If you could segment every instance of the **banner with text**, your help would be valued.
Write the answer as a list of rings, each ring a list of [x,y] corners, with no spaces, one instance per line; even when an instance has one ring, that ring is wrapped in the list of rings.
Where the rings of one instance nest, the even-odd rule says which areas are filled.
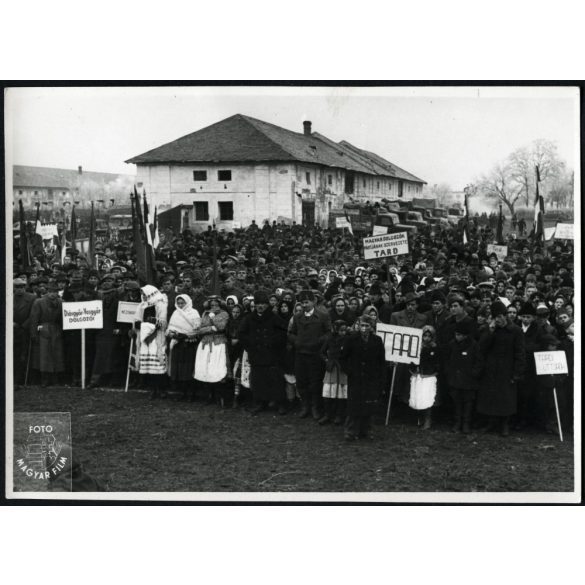
[[[140,303],[134,302],[119,301],[118,304],[117,318],[117,322],[126,323],[134,323],[134,317],[136,313],[137,308]]]
[[[374,236],[363,239],[364,257],[367,260],[408,254],[409,249],[408,242],[408,237],[406,232],[396,232],[396,233]]]
[[[387,234],[388,232],[388,227],[386,226],[374,225],[372,234],[373,236]]]
[[[336,220],[336,228],[340,229],[344,228],[348,228],[349,229],[352,227],[350,222],[349,222],[347,218],[343,217],[337,217]]]
[[[568,366],[565,351],[547,351],[545,352],[535,352],[534,355],[537,375],[543,375],[566,374],[568,373]]]
[[[383,324],[379,322],[376,327],[376,334],[383,339],[385,350],[385,357],[386,361],[398,363],[413,363],[417,365],[420,363],[420,355],[422,343],[422,329]]]
[[[556,226],[555,235],[555,239],[574,239],[574,224],[558,223]]]
[[[63,324],[63,330],[92,329],[99,329],[103,328],[103,309],[101,300],[92,300],[94,301],[74,302],[66,302],[62,304]]]
[[[495,253],[498,259],[498,260],[502,260],[507,257],[508,253],[508,248],[507,246],[492,244],[487,244],[487,251],[488,255]]]

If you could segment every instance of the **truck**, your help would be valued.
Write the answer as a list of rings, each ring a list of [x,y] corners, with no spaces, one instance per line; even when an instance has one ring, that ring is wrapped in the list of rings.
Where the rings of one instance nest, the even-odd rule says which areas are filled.
[[[449,226],[450,224],[447,218],[447,210],[439,208],[428,208],[424,207],[414,206],[413,210],[421,213],[424,220],[430,225],[438,225]]]
[[[387,231],[395,231],[402,230],[412,233],[416,233],[416,226],[412,223],[406,224],[399,218],[399,211],[389,210],[387,206],[377,205],[373,205],[369,203],[350,203],[344,205],[342,209],[334,210],[329,213],[329,219],[328,226],[331,230],[336,228],[336,222],[337,218],[349,218],[354,233],[358,234],[371,235],[375,226],[387,227]]]
[[[458,207],[451,207],[446,210],[448,214],[447,218],[449,222],[453,225],[457,225],[460,220],[464,217],[463,210]]]

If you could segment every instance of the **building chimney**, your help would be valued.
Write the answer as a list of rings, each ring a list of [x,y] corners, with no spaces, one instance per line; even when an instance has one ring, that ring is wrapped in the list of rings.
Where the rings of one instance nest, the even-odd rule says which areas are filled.
[[[83,170],[82,172],[82,166],[78,166],[78,174],[82,174]]]
[[[310,136],[311,134],[311,125],[312,125],[311,121],[304,121],[303,123],[304,135],[306,136]]]

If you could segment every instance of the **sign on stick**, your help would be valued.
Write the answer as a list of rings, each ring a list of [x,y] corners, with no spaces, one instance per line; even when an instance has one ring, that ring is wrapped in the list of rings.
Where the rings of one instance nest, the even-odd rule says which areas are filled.
[[[133,323],[135,314],[139,303],[135,302],[119,301],[118,304],[117,318],[117,322],[126,323]]]
[[[558,239],[574,239],[573,230],[575,224],[559,223],[556,225],[555,238]]]
[[[547,227],[549,228],[544,228],[544,237],[545,241],[548,241],[552,239],[555,235],[556,227]]]
[[[53,223],[54,224],[43,224],[37,227],[36,233],[40,235],[43,240],[49,240],[53,238],[53,236],[58,236],[58,232],[57,225]]]
[[[568,367],[565,351],[547,351],[545,352],[535,352],[534,355],[537,375],[566,374],[568,373]]]
[[[101,300],[92,300],[94,301],[74,302],[66,302],[62,304],[63,324],[63,330],[92,329],[99,329],[103,328],[103,309]]]
[[[408,254],[409,249],[408,242],[408,237],[406,232],[396,232],[396,233],[374,236],[363,239],[364,257],[367,260]]]
[[[337,217],[336,220],[336,228],[340,229],[345,228],[351,229],[351,224],[346,217]]]
[[[488,255],[495,253],[498,259],[498,260],[502,260],[507,257],[508,253],[508,248],[507,246],[492,244],[487,244],[487,251]]]
[[[387,234],[388,232],[388,228],[389,227],[385,226],[374,225],[372,235],[374,236],[378,235]]]
[[[417,365],[420,363],[420,355],[422,343],[422,329],[377,323],[376,330],[376,334],[382,338],[385,348],[385,357],[386,361],[401,363],[413,363]]]

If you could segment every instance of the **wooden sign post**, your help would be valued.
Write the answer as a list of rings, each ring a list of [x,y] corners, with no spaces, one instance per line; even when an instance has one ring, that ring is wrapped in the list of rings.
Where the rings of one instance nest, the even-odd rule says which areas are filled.
[[[141,304],[136,302],[118,301],[117,322],[128,323],[133,324],[137,308]],[[125,385],[125,392],[128,391],[131,366],[131,360],[134,349],[134,337],[132,337],[130,347],[128,359],[126,380]]]
[[[92,301],[76,302],[66,302],[62,304],[63,326],[63,330],[81,330],[81,387],[85,390],[85,372],[86,368],[85,357],[85,329],[103,329],[103,308],[101,299]]]

